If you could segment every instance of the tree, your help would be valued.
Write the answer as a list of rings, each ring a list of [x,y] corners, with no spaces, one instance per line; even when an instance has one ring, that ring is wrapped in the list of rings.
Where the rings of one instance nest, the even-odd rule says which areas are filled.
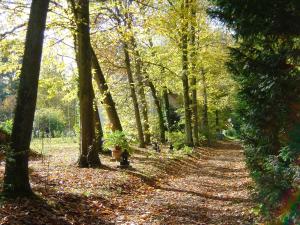
[[[182,0],[182,13],[181,11],[182,17],[181,32],[182,64],[182,79],[183,91],[184,105],[185,125],[186,145],[191,146],[193,145],[192,124],[191,109],[191,108],[189,92],[189,88],[188,67],[189,64],[188,59],[188,32],[189,22],[187,14],[188,14],[189,8],[189,1],[187,0]]]
[[[240,86],[238,96],[239,104],[238,108],[240,117],[243,122],[242,135],[246,145],[246,151],[247,164],[256,183],[261,203],[266,210],[262,213],[269,214],[276,207],[285,193],[293,188],[296,161],[299,157],[299,150],[300,142],[297,136],[300,132],[299,115],[299,98],[300,88],[299,68],[297,64],[299,60],[299,35],[300,31],[298,22],[300,18],[299,12],[300,6],[297,1],[275,1],[265,0],[260,2],[252,1],[235,2],[224,0],[213,0],[217,7],[211,9],[211,14],[224,22],[234,31],[238,45],[231,49],[231,58],[229,65],[235,79]],[[292,219],[286,217],[286,222]]]
[[[211,141],[210,138],[209,120],[208,115],[208,101],[207,86],[206,75],[204,69],[203,71],[202,69],[201,74],[203,89],[203,104],[202,121],[202,129],[207,140],[208,144],[209,146]]]
[[[33,0],[31,4],[30,13],[24,51],[19,87],[17,97],[17,102],[11,139],[11,143],[10,147],[7,151],[5,174],[4,180],[3,191],[5,195],[16,197],[29,195],[33,194],[29,183],[28,162],[28,155],[30,143],[37,97],[38,82],[41,62],[43,43],[45,26],[49,3],[49,0]]]
[[[132,99],[134,110],[137,129],[138,133],[139,145],[141,147],[145,147],[145,138],[141,120],[140,110],[139,107],[138,100],[136,92],[136,85],[133,78],[132,68],[131,61],[130,53],[130,49],[129,45],[132,39],[131,28],[132,18],[130,17],[129,8],[130,4],[131,6],[131,0],[127,3],[126,1],[124,11],[124,15],[121,14],[120,9],[116,6],[117,14],[118,18],[117,19],[118,25],[121,29],[122,25],[121,20],[123,20],[124,24],[125,31],[121,33],[122,39],[121,44],[122,42],[122,47],[124,52],[124,56],[125,64],[128,80],[130,90],[130,94]]]
[[[138,130],[139,144],[140,147],[145,147],[145,142],[143,130],[142,126],[141,119],[140,115],[138,102],[136,94],[135,85],[133,78],[131,67],[130,55],[129,54],[128,45],[125,41],[123,44],[123,48],[125,57],[125,62],[127,73],[130,90],[131,96],[133,103],[135,115],[137,130]]]
[[[78,32],[76,36],[77,40],[77,45],[78,57],[77,64],[78,62],[79,80],[79,91],[80,113],[81,139],[80,150],[79,163],[78,161],[80,167],[97,167],[101,164],[98,153],[95,146],[95,140],[94,117],[94,111],[93,107],[94,99],[94,95],[92,83],[92,76],[91,65],[92,53],[90,44],[89,21],[89,0],[78,0],[78,7],[75,8],[76,12],[76,17],[77,30]]]
[[[114,100],[113,99],[107,84],[106,80],[102,71],[95,52],[93,48],[91,46],[92,56],[92,68],[93,66],[95,72],[94,76],[97,84],[100,91],[103,96],[103,104],[110,122],[112,126],[112,131],[118,131],[116,130],[122,131],[123,129],[116,109]]]
[[[131,44],[133,49],[135,60],[135,74],[137,82],[137,85],[140,102],[140,106],[143,117],[143,122],[144,134],[145,144],[150,144],[150,135],[148,113],[148,108],[145,94],[144,85],[144,81],[145,79],[142,73],[142,62],[140,54],[137,48],[137,44],[135,39],[133,35],[131,38]]]
[[[149,79],[147,75],[146,78],[146,82],[148,85],[151,91],[152,97],[153,97],[156,108],[157,113],[159,121],[159,127],[160,133],[159,138],[160,136],[160,141],[161,143],[165,143],[166,140],[165,139],[166,125],[163,113],[163,110],[161,102],[158,95],[155,87],[153,83]]]
[[[196,24],[197,26],[196,19],[196,0],[192,0],[191,2],[190,11],[191,24],[190,29],[190,39],[191,51],[190,55],[191,65],[191,76],[192,74],[191,81],[192,101],[191,107],[192,109],[193,132],[193,138],[194,144],[195,146],[199,145],[199,127],[198,112],[197,91],[197,83],[196,58]]]

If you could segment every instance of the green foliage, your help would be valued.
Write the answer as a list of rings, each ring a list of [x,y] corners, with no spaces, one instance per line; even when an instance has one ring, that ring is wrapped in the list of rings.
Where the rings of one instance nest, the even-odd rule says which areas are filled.
[[[182,153],[186,155],[191,155],[193,152],[193,148],[188,146],[183,146],[185,147],[180,151],[184,152]]]
[[[7,120],[5,121],[0,123],[0,129],[9,134],[11,134],[12,130],[13,122],[12,120]]]
[[[41,132],[47,132],[45,131],[51,132],[52,137],[61,135],[65,129],[65,124],[64,115],[62,111],[58,109],[48,108],[42,108],[44,109],[37,110],[35,114],[34,130],[39,132],[41,136]]]
[[[295,171],[300,169],[295,162],[299,157],[299,118],[295,117],[298,112],[291,106],[299,103],[300,86],[299,54],[294,54],[299,51],[299,23],[300,17],[299,12],[299,4],[292,0],[288,1],[278,0],[275,5],[273,0],[253,1],[247,1],[211,0],[218,6],[211,9],[212,15],[224,22],[234,31],[239,45],[231,49],[231,58],[228,64],[234,78],[239,85],[238,104],[239,121],[241,121],[240,133],[246,147],[247,164],[256,183],[258,199],[261,203],[261,208],[264,215],[272,216],[274,211],[280,204],[285,193],[289,190],[300,188],[295,186]]]
[[[113,131],[115,132],[106,133],[104,136],[104,148],[112,148],[119,147],[122,151],[126,151],[125,150],[130,153],[132,153],[132,148],[130,148],[128,141],[128,139],[125,133],[121,131]]]
[[[178,150],[183,148],[185,145],[185,134],[183,132],[179,131],[175,131],[171,132],[167,132],[167,138],[169,143],[173,145],[174,149]]]

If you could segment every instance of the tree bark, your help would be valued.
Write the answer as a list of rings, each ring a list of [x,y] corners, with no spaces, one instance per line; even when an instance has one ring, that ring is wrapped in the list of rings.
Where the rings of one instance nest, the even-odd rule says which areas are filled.
[[[103,148],[103,131],[98,108],[97,103],[98,102],[94,101],[94,119],[95,137],[95,146],[97,153],[98,153],[102,152]]]
[[[99,90],[103,97],[103,104],[107,114],[109,120],[111,124],[111,127],[112,131],[123,131],[119,117],[116,108],[115,103],[109,90],[106,80],[102,71],[96,55],[92,47],[91,46],[92,56],[92,66],[95,72],[94,77],[98,86]]]
[[[126,42],[123,42],[123,47],[125,58],[125,62],[127,73],[130,90],[131,96],[133,103],[135,115],[137,129],[138,133],[139,141],[139,146],[141,147],[145,147],[145,143],[143,131],[142,126],[141,119],[140,115],[138,102],[135,89],[135,84],[133,78],[131,67],[130,55],[129,54],[128,50],[128,46]]]
[[[93,106],[94,96],[92,84],[91,59],[90,37],[89,28],[89,0],[78,0],[77,16],[78,18],[77,22],[78,30],[77,39],[78,37],[78,59],[79,81],[79,90],[80,112],[81,136],[81,141],[79,161],[79,167],[99,167],[101,164],[98,153],[97,153],[94,142],[95,140],[94,119],[94,113]]]
[[[207,84],[206,79],[205,72],[202,70],[201,74],[203,87],[203,109],[202,124],[202,128],[204,132],[205,136],[207,140],[208,145],[210,145],[211,142],[210,137],[209,125],[208,114],[208,102],[207,97],[208,99],[207,92]]]
[[[189,90],[188,69],[188,25],[189,25],[187,16],[186,15],[188,11],[189,3],[188,5],[188,0],[182,0],[182,28],[181,32],[182,32],[181,36],[182,58],[182,75],[183,93],[184,101],[185,123],[185,144],[188,146],[193,146],[192,123],[191,112],[190,103]]]
[[[151,91],[152,97],[153,97],[156,108],[157,113],[159,121],[160,137],[160,141],[161,143],[165,143],[166,142],[165,135],[166,130],[164,117],[162,108],[161,104],[159,100],[159,97],[157,96],[157,92],[155,87],[153,83],[150,81],[148,77],[146,77],[147,83]]]
[[[192,0],[191,5],[191,41],[190,39],[191,47],[191,56],[190,54],[191,60],[191,70],[192,76],[191,80],[192,98],[192,110],[193,130],[193,135],[194,145],[197,146],[199,145],[199,125],[198,114],[197,93],[197,89],[196,68],[196,49],[195,42],[196,34],[195,30],[196,22],[196,4],[195,0]]]
[[[170,116],[170,107],[168,95],[168,89],[165,87],[164,86],[163,92],[163,96],[165,108],[165,112],[167,125],[167,130],[170,131],[171,129],[172,124]]]
[[[143,83],[144,78],[142,74],[142,69],[141,71],[142,64],[139,52],[138,51],[136,48],[137,48],[134,38],[132,38],[132,45],[134,50],[135,58],[135,74],[137,81],[137,85],[138,93],[140,101],[140,106],[143,118],[143,124],[145,140],[145,144],[150,144],[150,131],[148,115],[148,108],[145,94],[144,87],[144,81]]]
[[[6,153],[6,164],[3,188],[3,193],[8,196],[17,197],[31,195],[32,192],[29,181],[28,162],[28,155],[30,144],[32,130],[37,97],[38,85],[42,53],[45,27],[49,3],[49,0],[32,0],[30,14],[25,44],[25,49],[23,59],[16,107],[14,121],[11,138],[11,144]]]

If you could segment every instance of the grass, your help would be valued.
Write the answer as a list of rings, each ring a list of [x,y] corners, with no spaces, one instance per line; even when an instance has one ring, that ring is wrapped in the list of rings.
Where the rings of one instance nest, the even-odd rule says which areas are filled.
[[[31,143],[30,148],[37,152],[42,154],[47,155],[56,151],[60,151],[66,149],[72,148],[75,149],[79,147],[78,138],[76,137],[60,137],[56,138],[36,138],[32,139]]]

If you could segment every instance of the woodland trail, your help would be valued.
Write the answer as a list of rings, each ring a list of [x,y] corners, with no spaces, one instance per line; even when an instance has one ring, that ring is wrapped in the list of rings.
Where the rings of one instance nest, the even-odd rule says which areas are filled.
[[[130,159],[133,168],[124,170],[117,168],[118,163],[112,162],[110,156],[101,156],[103,167],[98,169],[84,169],[76,167],[73,162],[77,160],[77,153],[73,147],[53,150],[46,161],[39,159],[31,159],[30,164],[30,172],[31,184],[38,197],[37,199],[20,199],[16,201],[9,201],[2,205],[0,200],[0,224],[7,225],[39,225],[43,224],[56,225],[111,225],[116,224],[129,225],[189,225],[193,224],[204,225],[242,225],[253,224],[253,216],[250,212],[253,205],[250,194],[251,180],[245,166],[243,152],[239,144],[231,142],[221,142],[210,148],[199,148],[190,156],[175,157],[165,149],[159,154],[150,149],[137,149]],[[0,182],[3,178],[5,165],[0,163]]]
[[[115,224],[169,224],[174,225],[178,224],[225,225],[231,225],[240,224],[242,225],[253,224],[253,219],[250,212],[253,205],[249,191],[251,180],[245,166],[243,152],[239,144],[225,142],[213,148],[201,148],[197,149],[196,154],[187,161],[180,161],[178,166],[182,164],[168,179],[163,179],[156,183],[153,183],[150,192],[148,187],[144,187],[140,188],[139,192],[125,197],[127,199],[120,199],[120,201],[125,200],[127,205],[121,211],[117,212],[118,216],[115,221]]]

